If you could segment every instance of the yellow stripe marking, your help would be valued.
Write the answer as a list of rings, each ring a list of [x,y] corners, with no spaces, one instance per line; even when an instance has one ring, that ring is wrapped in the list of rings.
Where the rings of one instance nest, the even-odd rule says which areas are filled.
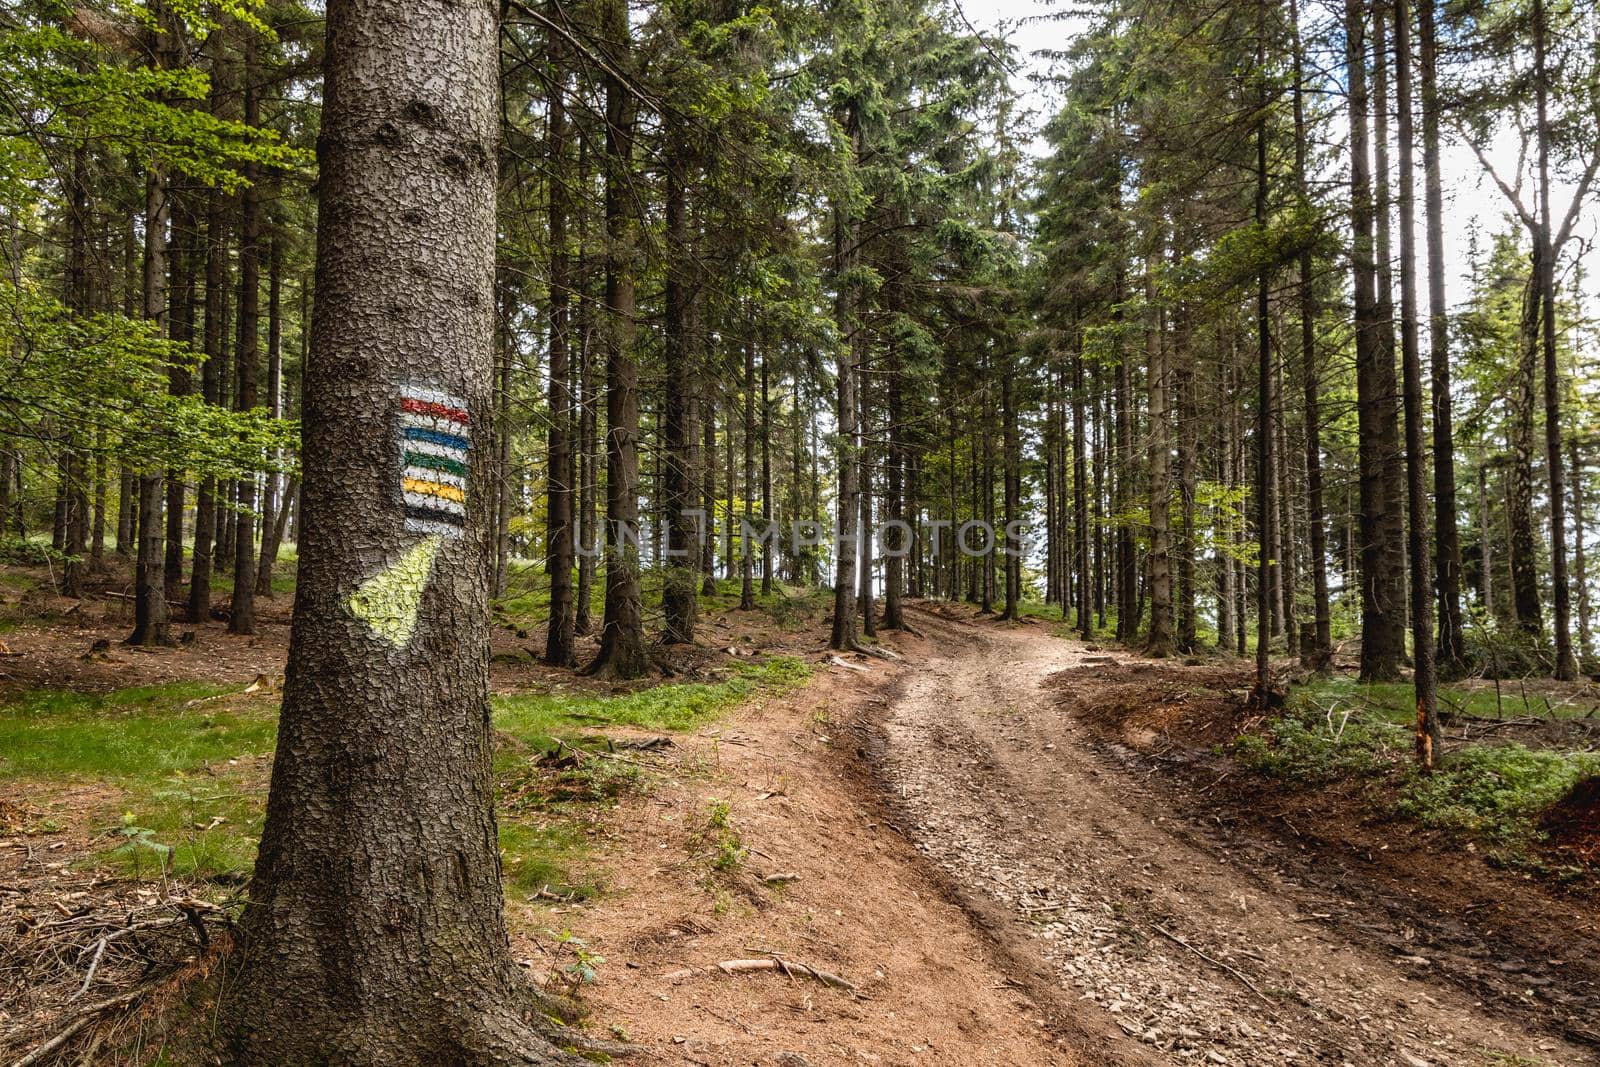
[[[406,478],[403,482],[403,491],[437,497],[457,503],[465,503],[465,493],[463,489],[450,485],[414,478]]]

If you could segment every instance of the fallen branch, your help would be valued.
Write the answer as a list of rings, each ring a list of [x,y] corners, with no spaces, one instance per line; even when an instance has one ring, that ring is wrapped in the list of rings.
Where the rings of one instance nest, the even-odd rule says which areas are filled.
[[[740,959],[724,961],[710,967],[682,969],[663,976],[666,980],[679,980],[717,970],[729,975],[757,972],[777,972],[791,977],[796,973],[810,977],[822,984],[854,994],[858,993],[857,987],[845,979],[829,972],[775,955],[765,959]]]
[[[1233,967],[1208,955],[1177,935],[1169,931],[1159,924],[1152,923],[1152,928],[1158,933],[1194,954],[1201,959],[1230,974],[1264,1002],[1269,1005],[1273,1003],[1250,979]]]

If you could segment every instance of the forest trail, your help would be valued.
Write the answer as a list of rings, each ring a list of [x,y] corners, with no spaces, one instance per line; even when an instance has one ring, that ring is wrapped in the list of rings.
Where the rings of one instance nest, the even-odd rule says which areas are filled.
[[[1079,1006],[1077,1024],[1090,1032],[1107,1023],[1118,1059],[1148,1051],[1156,1062],[1235,1064],[1298,1063],[1445,1065],[1528,1063],[1570,1065],[1600,1063],[1594,1052],[1539,1029],[1534,1012],[1514,1018],[1430,977],[1426,956],[1397,954],[1375,938],[1360,946],[1322,919],[1345,903],[1300,883],[1287,871],[1248,863],[1206,827],[1174,811],[1150,782],[1151,771],[1111,759],[1045,684],[1058,670],[1126,659],[1027,625],[1001,628],[919,608],[912,617],[930,657],[903,675],[893,699],[881,708],[875,764],[914,844],[934,863],[963,905],[997,937],[1021,970],[1043,967],[1049,976],[1029,991],[1042,1000],[1048,986]]]

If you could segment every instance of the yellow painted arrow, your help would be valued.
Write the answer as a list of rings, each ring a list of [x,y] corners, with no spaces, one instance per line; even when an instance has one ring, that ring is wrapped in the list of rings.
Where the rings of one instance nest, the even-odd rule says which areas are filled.
[[[398,649],[408,647],[415,633],[420,603],[443,539],[436,535],[426,538],[411,549],[399,561],[361,584],[347,601],[350,612],[369,626],[374,634]]]

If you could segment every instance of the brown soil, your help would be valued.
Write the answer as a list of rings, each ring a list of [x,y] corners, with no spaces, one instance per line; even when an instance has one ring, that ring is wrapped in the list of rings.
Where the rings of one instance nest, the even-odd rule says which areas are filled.
[[[1090,1041],[1057,1010],[1040,1009],[1023,991],[1028,980],[967,917],[879,811],[856,751],[851,724],[875,715],[906,667],[856,658],[866,672],[830,666],[799,693],[745,708],[718,726],[675,745],[657,786],[618,809],[597,862],[609,871],[605,894],[597,904],[515,910],[519,949],[540,972],[559,967],[564,956],[544,931],[569,929],[604,959],[600,980],[583,993],[598,1024],[612,1026],[651,1052],[651,1061],[702,1065],[969,1064],[1111,1064]],[[718,963],[773,956],[834,974],[858,988],[855,994],[781,971],[724,974]],[[719,871],[709,818],[715,802],[728,804],[730,822],[746,854],[735,869]]]
[[[1568,795],[1550,809],[1541,820],[1541,828],[1548,834],[1555,845],[1582,861],[1600,866],[1600,777],[1592,777],[1577,783]]]

